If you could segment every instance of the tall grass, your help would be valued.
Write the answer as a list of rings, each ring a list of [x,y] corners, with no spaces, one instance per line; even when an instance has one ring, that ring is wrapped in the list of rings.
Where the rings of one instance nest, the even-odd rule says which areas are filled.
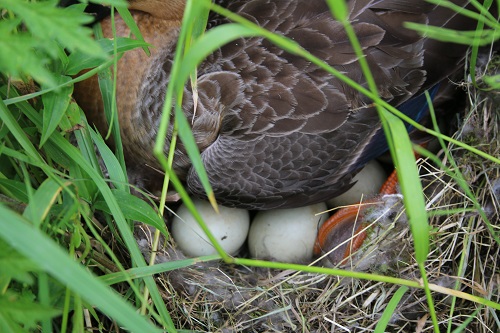
[[[222,259],[229,264],[294,270],[385,282],[402,286],[395,295],[377,329],[383,331],[393,308],[407,291],[407,287],[425,289],[435,331],[438,331],[437,317],[432,306],[436,294],[454,295],[499,310],[500,305],[485,298],[427,283],[425,265],[429,249],[429,231],[424,196],[414,197],[415,189],[421,189],[412,146],[401,119],[445,141],[452,142],[500,165],[499,159],[413,122],[379,98],[366,65],[363,71],[369,83],[367,90],[307,52],[293,41],[257,26],[206,0],[188,1],[167,93],[162,121],[154,152],[166,170],[165,186],[159,206],[131,195],[122,152],[112,152],[87,122],[82,111],[71,99],[74,83],[98,73],[108,73],[100,77],[110,119],[115,119],[110,135],[119,143],[119,125],[116,121],[114,94],[117,82],[109,68],[114,66],[122,53],[135,48],[148,46],[140,39],[122,38],[92,40],[90,29],[81,27],[91,21],[80,5],[65,9],[56,7],[56,1],[18,1],[0,0],[2,11],[0,51],[0,141],[0,286],[0,332],[38,331],[84,331],[89,324],[110,331],[115,324],[135,332],[176,331],[176,325],[169,316],[170,307],[162,297],[153,275],[192,265],[201,261]],[[184,86],[191,77],[195,85],[196,66],[213,51],[226,43],[243,36],[262,36],[287,51],[302,56],[373,99],[379,111],[399,175],[414,238],[415,252],[423,282],[353,271],[231,257],[222,250],[214,237],[209,236],[219,255],[155,264],[154,257],[146,262],[133,236],[134,220],[157,228],[156,240],[161,235],[169,237],[162,218],[167,188],[172,183],[208,235],[209,231],[170,166],[172,157],[162,155],[173,100],[179,101]],[[174,105],[175,127],[215,207],[215,202],[187,121],[178,104]],[[498,22],[487,15],[478,16],[478,31],[465,37],[457,33],[452,37],[476,48],[497,38]],[[329,1],[332,13],[344,26],[362,60],[361,50],[346,18],[347,12],[337,1]],[[204,33],[203,17],[207,17],[210,8],[235,22]],[[133,27],[133,21],[121,0],[100,1],[116,7],[121,15]],[[413,26],[440,39],[451,32]],[[91,69],[86,74],[76,76],[82,69]],[[103,175],[101,163],[109,173]],[[499,242],[498,232],[490,228]],[[98,28],[93,34],[99,37]]]

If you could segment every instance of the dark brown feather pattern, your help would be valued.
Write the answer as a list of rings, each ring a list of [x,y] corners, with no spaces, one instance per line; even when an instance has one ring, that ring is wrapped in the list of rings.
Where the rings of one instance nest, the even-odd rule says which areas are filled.
[[[351,186],[352,177],[365,162],[366,150],[374,136],[379,133],[380,125],[376,111],[368,106],[372,101],[307,61],[284,51],[262,38],[237,39],[213,53],[198,68],[198,102],[196,115],[193,115],[193,95],[190,86],[185,87],[183,110],[193,125],[193,132],[202,152],[202,158],[219,204],[256,209],[301,206],[325,200],[343,192]],[[427,40],[401,26],[407,21],[437,25],[458,25],[468,29],[466,19],[454,15],[451,11],[440,9],[438,16],[434,6],[424,1],[410,0],[350,0],[350,19],[362,46],[382,97],[393,105],[398,106],[453,73],[466,53],[463,47],[453,48],[453,52],[441,53],[447,45]],[[307,50],[359,83],[365,84],[355,55],[341,24],[333,19],[326,4],[320,0],[249,0],[227,2],[227,8],[263,27],[291,38]],[[129,164],[141,169],[146,164],[158,166],[151,153],[169,77],[178,28],[169,28],[166,40],[155,41],[158,49],[147,62],[132,94],[125,96],[129,101],[119,103],[123,141]],[[205,193],[181,145],[177,149],[174,167],[177,173],[184,178],[191,193],[203,197]],[[226,19],[213,15],[209,26],[227,23]],[[142,14],[136,14],[141,28]],[[453,1],[464,6],[467,1]],[[97,114],[94,109],[87,114]],[[102,122],[97,116],[93,121]]]

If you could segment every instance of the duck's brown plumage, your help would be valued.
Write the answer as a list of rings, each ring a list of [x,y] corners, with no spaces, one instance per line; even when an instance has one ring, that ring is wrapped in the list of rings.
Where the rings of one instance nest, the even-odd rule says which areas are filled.
[[[374,140],[380,136],[380,123],[375,109],[367,106],[372,102],[360,93],[303,59],[285,52],[262,38],[238,39],[223,47],[207,58],[198,69],[198,87],[199,99],[196,114],[193,120],[193,102],[191,88],[186,86],[182,107],[189,119],[193,121],[193,131],[202,152],[202,158],[218,202],[225,205],[257,209],[301,206],[325,200],[341,193],[350,187],[353,174],[378,152],[374,150]],[[448,10],[439,8],[421,0],[350,0],[349,4],[351,21],[360,41],[382,97],[396,107],[427,90],[455,71],[465,54],[465,49],[425,39],[401,26],[407,21],[443,26],[470,28],[469,22]],[[157,16],[155,12],[134,14],[146,40],[157,47],[150,59],[138,50],[126,54],[120,62],[118,73],[118,105],[122,136],[128,164],[151,174],[145,165],[157,166],[152,151],[179,28],[180,16],[167,10],[168,15]],[[313,54],[358,82],[365,83],[353,51],[341,24],[333,19],[323,0],[246,0],[228,2],[226,7],[265,28],[293,39]],[[91,119],[103,127],[102,106],[97,102],[95,83],[88,82],[77,88],[76,96]],[[204,197],[204,191],[180,145],[174,163],[175,170],[185,179],[191,193]],[[132,1],[132,7],[148,12],[147,0]],[[212,24],[222,24],[229,21],[214,15]],[[127,34],[122,22],[118,22],[119,32]],[[182,0],[169,3],[182,9]],[[463,6],[467,1],[453,1]]]

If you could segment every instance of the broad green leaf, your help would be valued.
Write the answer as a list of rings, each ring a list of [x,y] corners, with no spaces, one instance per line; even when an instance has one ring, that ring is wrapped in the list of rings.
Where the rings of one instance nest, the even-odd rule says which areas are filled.
[[[130,193],[118,190],[111,190],[122,211],[126,218],[137,221],[150,225],[161,231],[165,237],[169,237],[164,221],[152,207],[144,201]],[[110,209],[104,201],[100,200],[94,204],[94,208],[110,213]]]
[[[6,193],[8,193],[21,202],[26,203],[29,201],[28,196],[26,191],[26,187],[25,183],[16,180],[8,179],[0,179],[0,188],[4,189]]]
[[[82,126],[83,126],[80,121],[80,112],[81,110],[77,103],[71,100],[65,113],[65,117],[62,118],[60,123],[59,125],[62,130],[66,132],[73,132],[77,130]]]
[[[71,51],[76,50],[80,50],[90,55],[104,57],[104,53],[97,43],[91,38],[92,30],[84,25],[92,22],[93,18],[74,6],[67,8],[63,8],[57,7],[58,1],[54,0],[38,2],[0,0],[0,6],[10,10],[23,20],[24,23],[33,36],[45,41],[55,40],[60,44]],[[52,50],[45,48],[46,53],[51,54]]]
[[[74,86],[72,84],[68,84],[56,92],[50,92],[42,95],[42,99],[44,107],[43,112],[43,123],[42,134],[40,142],[40,147],[43,146],[48,138],[58,126],[63,118],[71,100]],[[59,85],[70,82],[71,78],[66,76],[61,76],[56,79],[56,84]]]
[[[33,47],[38,45],[38,41],[27,33],[11,34],[13,27],[19,22],[12,20],[0,20],[0,46],[0,71],[9,74],[14,77],[20,77],[24,75],[32,76],[38,83],[50,86],[56,86],[54,75],[45,67],[48,63],[48,59],[42,56],[35,54]]]
[[[37,228],[40,225],[42,221],[48,214],[52,206],[57,198],[59,194],[62,190],[62,187],[52,179],[49,178],[44,181],[36,191],[34,195],[31,199],[28,205],[23,214],[23,216],[32,221]],[[71,183],[67,182],[65,185],[69,185]]]

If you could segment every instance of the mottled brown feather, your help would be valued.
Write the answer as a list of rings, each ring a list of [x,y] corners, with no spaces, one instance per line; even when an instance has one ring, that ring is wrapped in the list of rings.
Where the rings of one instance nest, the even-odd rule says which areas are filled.
[[[217,200],[225,205],[257,209],[301,206],[324,200],[341,193],[350,187],[353,176],[374,153],[369,150],[380,131],[380,123],[369,99],[305,60],[282,50],[261,37],[235,40],[214,52],[199,66],[197,88],[199,95],[196,116],[193,112],[193,95],[190,85],[185,86],[183,109],[190,121]],[[467,28],[468,21],[444,9],[438,9],[422,0],[350,0],[349,4],[349,18],[360,41],[382,97],[396,106],[421,93],[455,71],[465,52],[463,47],[450,48],[446,44],[430,41],[403,27],[405,21]],[[151,153],[170,72],[180,16],[171,10],[183,8],[182,1],[154,1],[148,8],[148,0],[131,1],[132,7],[147,13],[133,13],[146,40],[157,47],[149,58],[140,50],[127,53],[119,62],[117,96],[122,136],[128,164],[142,172],[145,178],[155,178],[153,172],[144,168],[146,164],[159,167]],[[228,8],[260,26],[293,39],[307,50],[359,83],[365,84],[357,59],[341,24],[333,19],[326,4],[319,0],[244,0],[222,2]],[[80,85],[75,96],[85,109],[89,118],[104,129],[95,80]],[[190,193],[203,197],[204,191],[181,145],[178,145],[174,165],[175,170],[185,180]],[[212,14],[209,27],[226,23],[227,19]],[[128,31],[118,17],[119,35],[127,35]],[[467,1],[456,1],[463,6]],[[102,25],[110,27],[108,20]]]

